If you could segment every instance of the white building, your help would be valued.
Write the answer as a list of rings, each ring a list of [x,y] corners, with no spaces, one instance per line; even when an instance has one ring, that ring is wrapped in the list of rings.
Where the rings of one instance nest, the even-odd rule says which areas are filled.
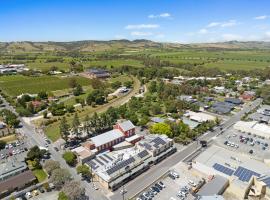
[[[183,115],[186,117],[190,117],[188,118],[192,120],[200,123],[209,121],[213,121],[217,118],[216,117],[205,113],[199,112],[188,111]]]
[[[270,126],[266,125],[267,124],[260,123],[256,121],[247,122],[243,121],[239,121],[233,126],[234,128],[235,129],[245,133],[250,133],[259,136],[264,137],[270,139]]]

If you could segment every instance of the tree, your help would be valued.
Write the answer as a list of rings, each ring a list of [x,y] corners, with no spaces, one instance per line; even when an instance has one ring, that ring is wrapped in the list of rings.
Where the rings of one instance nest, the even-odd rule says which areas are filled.
[[[60,125],[60,133],[63,139],[67,142],[69,134],[69,125],[68,125],[65,117],[64,116],[61,120]]]
[[[85,189],[81,187],[80,182],[76,181],[68,181],[70,182],[66,182],[62,189],[62,192],[67,196],[69,200],[75,200],[82,199],[82,198],[85,194]]]
[[[66,151],[63,155],[63,157],[67,164],[73,166],[75,164],[76,160],[76,156],[73,152],[69,151]]]
[[[67,196],[64,192],[60,191],[62,192],[59,192],[58,196],[58,200],[69,200]]]
[[[43,118],[46,119],[48,114],[47,110],[46,112],[45,110],[43,113]]]
[[[37,146],[32,146],[34,147],[30,148],[27,154],[27,158],[28,160],[32,160],[32,161],[36,159],[40,160],[46,152],[46,150],[42,150]]]
[[[48,98],[48,94],[44,91],[42,91],[38,93],[38,97],[41,99],[47,99]]]
[[[16,128],[16,126],[17,128],[20,122],[15,114],[11,111],[7,109],[2,109],[4,110],[1,110],[0,114],[4,119],[5,123],[12,127]]]
[[[81,85],[79,84],[77,84],[73,91],[74,96],[78,96],[82,94],[83,93],[83,89]]]
[[[69,82],[69,86],[72,88],[75,88],[77,86],[77,82],[75,78],[71,78]]]
[[[60,167],[60,163],[58,161],[50,160],[46,160],[43,167],[50,176],[55,169],[59,169]]]
[[[61,189],[64,184],[72,179],[71,176],[71,175],[67,169],[63,169],[59,168],[60,169],[56,169],[52,171],[52,174],[50,178],[50,182],[51,182],[55,185],[56,189]]]
[[[78,174],[80,174],[84,177],[90,178],[92,176],[89,168],[87,165],[79,165],[76,169]]]
[[[0,150],[5,148],[6,142],[1,140],[0,141]]]
[[[168,137],[172,137],[172,130],[169,124],[164,123],[162,122],[163,123],[159,123],[153,124],[150,128],[150,132],[153,134],[164,134],[168,136]]]
[[[80,123],[77,113],[75,113],[72,123],[72,127],[75,134],[78,136],[79,131],[78,128],[80,124]]]

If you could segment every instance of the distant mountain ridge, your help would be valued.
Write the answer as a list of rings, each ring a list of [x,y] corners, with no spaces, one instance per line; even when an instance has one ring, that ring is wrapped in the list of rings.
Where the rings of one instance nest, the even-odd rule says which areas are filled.
[[[238,41],[234,41],[213,43],[194,43],[190,44],[170,43],[166,43],[156,42],[149,40],[141,39],[132,41],[122,39],[124,40],[110,40],[106,41],[88,40],[79,41],[63,42],[55,42],[51,41],[45,42],[33,42],[29,41],[13,42],[0,42],[0,52],[31,52],[54,51],[76,51],[89,52],[100,51],[123,50],[138,50],[146,48],[178,49],[182,48],[207,49],[261,49],[270,50],[270,42],[252,41],[242,42]]]

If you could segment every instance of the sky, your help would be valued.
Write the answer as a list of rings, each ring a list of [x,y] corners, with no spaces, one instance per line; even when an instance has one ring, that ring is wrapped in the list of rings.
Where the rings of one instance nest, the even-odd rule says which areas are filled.
[[[219,42],[235,40],[244,41],[270,41],[270,0],[0,0],[0,41],[66,41],[89,40],[103,40],[126,39],[132,40],[139,39],[146,39],[163,42],[193,43],[200,42]]]

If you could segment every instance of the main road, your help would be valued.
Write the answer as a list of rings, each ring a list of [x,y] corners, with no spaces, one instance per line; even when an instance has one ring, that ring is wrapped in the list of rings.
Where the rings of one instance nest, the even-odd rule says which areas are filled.
[[[128,199],[133,197],[137,194],[142,191],[150,185],[157,180],[164,174],[172,167],[180,161],[184,160],[187,157],[191,156],[200,149],[200,144],[197,142],[193,142],[182,150],[177,152],[160,163],[151,167],[149,170],[125,185],[127,192],[125,195],[127,200]],[[198,140],[204,140],[209,141],[213,138],[217,136],[230,127],[236,122],[240,120],[242,116],[254,109],[262,103],[262,99],[256,99],[256,100],[244,106],[241,111],[240,111],[231,117],[212,132],[208,132],[201,136]],[[122,198],[119,190],[109,197],[112,200],[118,200]]]

